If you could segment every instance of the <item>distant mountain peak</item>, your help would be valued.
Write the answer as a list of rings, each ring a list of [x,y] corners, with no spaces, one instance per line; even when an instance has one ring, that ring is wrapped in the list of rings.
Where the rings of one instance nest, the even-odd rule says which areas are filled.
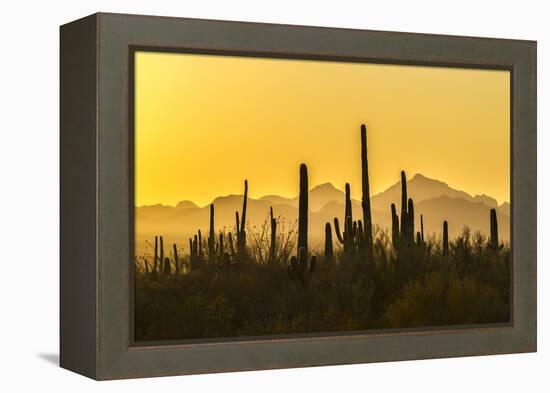
[[[339,191],[332,183],[328,182],[324,183],[323,183],[316,186],[311,189],[310,192],[319,191]]]
[[[407,183],[430,183],[435,185],[446,186],[448,187],[447,183],[444,182],[436,179],[430,178],[420,173],[416,173],[413,177],[408,180],[407,179]]]
[[[181,210],[195,208],[199,207],[193,202],[188,200],[187,200],[183,200],[179,202],[178,202],[175,207],[177,210]]]

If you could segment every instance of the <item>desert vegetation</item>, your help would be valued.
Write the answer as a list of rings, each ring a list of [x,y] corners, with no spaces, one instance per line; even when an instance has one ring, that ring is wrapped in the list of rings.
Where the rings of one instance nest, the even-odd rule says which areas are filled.
[[[140,341],[346,331],[356,330],[442,326],[506,322],[510,320],[510,246],[499,241],[496,209],[490,209],[490,232],[488,237],[480,232],[471,233],[467,227],[454,239],[448,238],[449,226],[461,223],[441,222],[442,236],[424,234],[424,216],[415,217],[413,199],[407,196],[406,174],[401,172],[401,204],[399,214],[395,203],[388,207],[392,225],[389,231],[372,224],[371,217],[366,126],[361,127],[362,219],[353,220],[350,184],[346,184],[343,216],[325,223],[324,248],[308,247],[308,169],[306,163],[299,166],[299,212],[297,222],[285,222],[271,206],[262,226],[250,226],[247,221],[248,181],[244,181],[242,210],[235,212],[235,225],[231,230],[215,228],[215,206],[211,203],[209,230],[203,234],[200,229],[184,244],[165,245],[161,233],[150,242],[150,252],[135,257],[135,340]]]

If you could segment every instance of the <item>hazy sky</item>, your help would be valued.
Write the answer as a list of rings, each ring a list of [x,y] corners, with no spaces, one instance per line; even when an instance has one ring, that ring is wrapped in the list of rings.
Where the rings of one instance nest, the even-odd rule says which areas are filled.
[[[351,184],[352,196],[359,198],[361,187],[360,158],[360,124],[367,124],[371,195],[382,191],[399,180],[402,168],[411,177],[416,173],[447,182],[450,186],[474,194],[488,194],[501,202],[509,200],[510,72],[502,71],[272,59],[221,56],[138,52],[136,56],[135,89],[136,105],[135,116],[135,197],[136,205],[163,203],[173,205],[182,200],[191,200],[203,206],[219,195],[242,194],[244,178],[249,180],[249,196],[255,198],[270,194],[293,197],[298,193],[300,162],[308,165],[310,187],[329,181],[342,190],[346,181]]]

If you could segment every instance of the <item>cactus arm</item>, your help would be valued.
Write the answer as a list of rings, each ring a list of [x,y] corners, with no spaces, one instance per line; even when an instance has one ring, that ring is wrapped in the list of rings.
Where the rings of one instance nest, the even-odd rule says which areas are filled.
[[[335,217],[334,220],[334,227],[336,235],[338,240],[342,245],[345,243],[341,233],[340,230],[338,218]]]

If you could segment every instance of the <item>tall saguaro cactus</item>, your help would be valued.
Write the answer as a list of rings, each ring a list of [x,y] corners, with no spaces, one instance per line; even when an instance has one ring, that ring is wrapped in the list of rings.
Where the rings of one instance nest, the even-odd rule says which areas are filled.
[[[423,216],[421,213],[420,217],[421,229],[420,233],[421,231],[421,241],[423,245],[425,241],[424,238],[424,227]]]
[[[408,198],[408,211],[407,215],[408,215],[407,219],[408,231],[407,230],[408,236],[408,240],[409,244],[415,243],[414,242],[414,237],[415,233],[414,226],[414,204],[412,198]]]
[[[208,261],[210,262],[214,262],[215,258],[216,251],[215,250],[215,240],[214,219],[214,215],[215,213],[213,204],[210,204],[210,223],[209,227],[208,248]]]
[[[164,253],[163,240],[163,236],[160,236],[160,249],[159,266],[159,271],[162,271],[163,267],[164,259]]]
[[[174,258],[175,274],[177,275],[180,273],[179,262],[176,244],[174,242],[173,247]]]
[[[276,238],[277,222],[275,218],[274,217],[273,211],[273,207],[270,207],[270,226],[271,232],[270,245],[270,249],[269,260],[271,263],[275,262],[276,252]]]
[[[238,212],[236,212],[237,250],[238,257],[243,260],[246,256],[246,230],[245,232],[246,222],[247,199],[248,191],[248,183],[245,179],[244,184],[245,188],[243,198],[243,206],[242,210],[241,219],[239,223],[239,216]]]
[[[499,241],[498,240],[498,226],[496,210],[494,208],[490,210],[490,246],[493,250],[497,250],[498,248]]]
[[[198,231],[197,244],[197,251],[196,249],[197,256],[199,261],[202,262],[203,257],[202,240],[202,236],[200,228]]]
[[[307,167],[303,162],[300,166],[300,182],[299,201],[298,224],[298,241],[297,246],[299,251],[302,247],[304,249],[307,257],[308,247],[308,238],[307,240],[308,232],[308,174]]]
[[[333,251],[332,232],[330,223],[327,222],[325,226],[325,244],[324,251],[325,259],[325,263],[328,263],[332,262],[333,258]]]
[[[155,273],[157,272],[158,258],[158,236],[155,236],[154,253],[154,257],[153,268],[152,272]]]
[[[443,255],[448,255],[449,251],[448,234],[448,224],[446,220],[443,223]]]
[[[368,257],[371,258],[373,249],[372,224],[370,199],[369,180],[368,167],[367,144],[366,126],[363,124],[361,127],[361,152],[362,174],[362,201],[364,242]]]
[[[343,233],[341,233],[340,228],[339,222],[338,218],[334,217],[334,226],[335,232],[337,236],[338,241],[343,245],[344,250],[344,254],[348,254],[354,252],[355,240],[355,235],[353,229],[352,207],[350,187],[349,183],[346,183],[345,188],[345,213],[343,225]]]
[[[404,171],[401,171],[401,185],[402,189],[401,210],[401,229],[400,231],[401,237],[404,241],[407,237],[407,231],[408,227],[407,218],[408,213],[407,208],[408,199],[407,196],[407,189],[406,176]]]
[[[392,244],[395,250],[396,249],[397,249],[399,244],[400,236],[399,221],[399,217],[396,212],[396,207],[394,203],[391,204],[392,224]]]

